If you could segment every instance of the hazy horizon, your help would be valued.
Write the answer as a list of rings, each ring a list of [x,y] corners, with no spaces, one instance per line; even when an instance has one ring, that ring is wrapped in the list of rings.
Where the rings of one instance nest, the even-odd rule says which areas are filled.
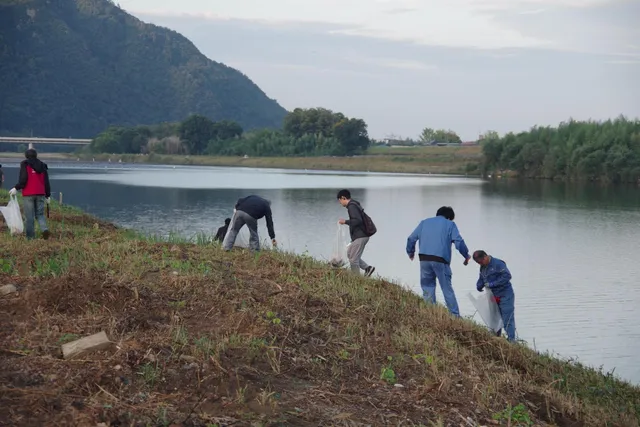
[[[288,110],[298,107],[326,107],[367,121],[371,137],[380,138],[391,136],[416,138],[424,127],[453,129],[465,140],[471,140],[489,129],[501,132],[528,130],[533,125],[554,126],[571,118],[578,120],[604,120],[622,115],[632,118],[640,117],[640,30],[634,23],[634,17],[640,16],[640,2],[629,0],[460,0],[436,1],[400,0],[308,0],[304,9],[296,8],[291,0],[275,0],[267,4],[256,0],[239,0],[231,4],[218,0],[120,0],[120,6],[141,20],[170,28],[188,37],[205,56],[238,69],[249,77],[268,95]]]

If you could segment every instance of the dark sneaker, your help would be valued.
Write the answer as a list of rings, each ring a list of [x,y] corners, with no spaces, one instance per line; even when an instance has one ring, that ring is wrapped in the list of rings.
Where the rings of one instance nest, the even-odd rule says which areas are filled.
[[[365,271],[365,277],[371,277],[372,275],[375,271],[375,267],[371,266],[369,266]]]
[[[50,236],[50,232],[49,230],[45,230],[42,234],[42,236],[44,240],[48,240]]]

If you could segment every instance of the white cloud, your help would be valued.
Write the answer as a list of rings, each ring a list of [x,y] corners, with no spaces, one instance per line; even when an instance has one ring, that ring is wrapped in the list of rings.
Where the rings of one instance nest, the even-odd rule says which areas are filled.
[[[303,7],[298,0],[236,0],[232,2],[227,0],[184,0],[180,2],[169,0],[120,0],[121,7],[135,14],[178,15],[183,14],[213,19],[240,19],[265,21],[279,24],[295,22],[312,23],[322,22],[341,26],[340,33],[396,40],[403,40],[430,45],[485,48],[528,47],[545,45],[547,41],[521,35],[518,31],[500,26],[493,21],[487,10],[510,8],[509,4],[501,0],[419,0],[395,0],[383,1],[361,0],[305,0]]]
[[[340,58],[346,62],[364,65],[370,65],[382,67],[415,71],[432,71],[438,68],[434,65],[419,61],[398,59],[396,58],[381,58],[373,56],[367,57],[362,56],[360,57],[347,56]]]
[[[230,60],[225,64],[237,69],[245,69],[249,68],[253,69],[260,68],[269,68],[294,71],[301,71],[306,73],[323,74],[329,73],[341,75],[370,76],[374,76],[375,74],[367,71],[357,70],[351,70],[338,67],[331,67],[315,65],[311,65],[291,63],[271,62],[272,63],[253,61],[249,61],[243,60],[239,61]]]
[[[610,33],[609,28],[589,25],[575,28],[572,20],[564,21],[562,28],[550,27],[541,22],[527,22],[528,26],[523,27],[511,18],[532,19],[558,11],[584,10],[609,4],[622,4],[631,0],[302,0],[260,0],[162,0],[120,0],[121,6],[135,14],[172,16],[181,15],[217,20],[240,19],[278,26],[293,25],[325,24],[331,33],[416,43],[429,46],[466,47],[483,49],[524,48],[548,48],[562,50],[572,50],[589,46],[597,31]],[[592,33],[586,32],[585,28],[591,28]],[[606,38],[613,40],[614,34]]]
[[[533,10],[526,10],[518,12],[518,14],[523,15],[534,15],[542,13],[543,13],[548,10],[546,9],[537,9]]]
[[[614,60],[610,61],[606,61],[605,63],[611,64],[624,65],[638,65],[640,64],[640,60]]]

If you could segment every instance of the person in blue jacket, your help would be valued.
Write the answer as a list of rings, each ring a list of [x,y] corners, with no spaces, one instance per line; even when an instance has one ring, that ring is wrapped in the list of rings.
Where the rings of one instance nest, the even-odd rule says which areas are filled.
[[[476,287],[479,292],[483,292],[485,287],[491,289],[500,312],[509,342],[514,342],[516,338],[516,331],[514,311],[515,309],[515,296],[511,282],[511,274],[505,262],[489,255],[484,250],[476,250],[473,255],[474,261],[480,265],[479,278],[477,282]],[[497,331],[497,335],[501,336],[501,331]]]
[[[460,317],[457,300],[452,285],[452,272],[450,266],[452,252],[451,248],[452,242],[464,258],[464,266],[468,265],[470,259],[469,251],[454,222],[455,214],[451,207],[445,206],[438,209],[436,216],[422,221],[407,239],[406,252],[411,260],[414,260],[416,243],[419,242],[420,277],[420,282],[425,301],[436,304],[436,277],[439,283],[444,296],[445,302],[451,314]]]

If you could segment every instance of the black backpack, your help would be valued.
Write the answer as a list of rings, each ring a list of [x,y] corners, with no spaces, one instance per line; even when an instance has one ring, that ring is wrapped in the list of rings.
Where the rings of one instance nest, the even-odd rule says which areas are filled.
[[[363,221],[363,226],[365,234],[369,237],[370,237],[377,233],[377,229],[373,221],[365,212],[361,205],[358,204],[358,205],[360,209]]]

